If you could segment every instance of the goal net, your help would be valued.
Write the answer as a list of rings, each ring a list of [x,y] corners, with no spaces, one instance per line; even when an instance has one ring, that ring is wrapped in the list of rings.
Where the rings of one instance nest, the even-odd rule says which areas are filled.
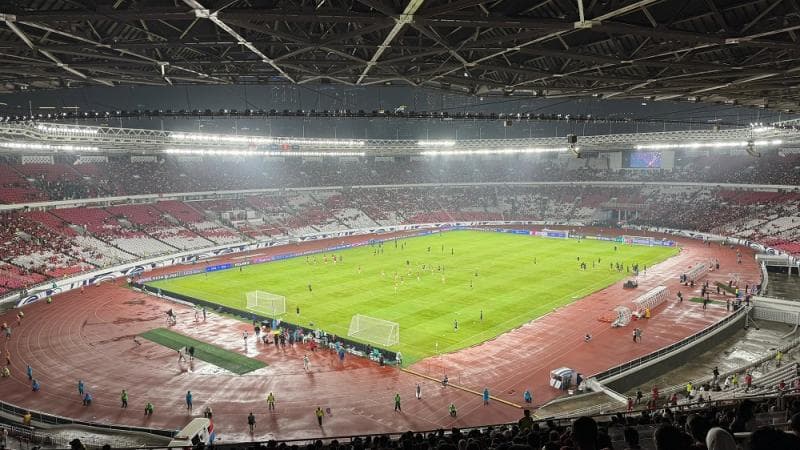
[[[278,295],[263,291],[252,291],[246,293],[246,306],[248,310],[263,314],[269,316],[276,317],[286,313],[286,300],[284,296]]]
[[[627,307],[623,306],[619,306],[614,309],[616,315],[616,319],[612,323],[612,327],[623,327],[629,324],[631,320],[632,316],[632,311]]]
[[[394,322],[364,315],[357,314],[352,317],[348,332],[348,336],[364,341],[387,347],[398,344],[400,340],[399,324]]]

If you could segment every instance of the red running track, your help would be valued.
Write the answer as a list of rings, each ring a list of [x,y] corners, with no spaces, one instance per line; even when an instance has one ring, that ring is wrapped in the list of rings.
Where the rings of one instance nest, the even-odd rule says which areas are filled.
[[[170,429],[180,428],[210,404],[221,441],[280,438],[287,439],[434,429],[515,421],[522,415],[520,409],[494,400],[486,407],[478,395],[450,387],[445,389],[437,382],[350,356],[341,365],[331,352],[310,353],[311,372],[303,371],[302,357],[307,351],[298,345],[282,350],[250,340],[245,350],[241,336],[251,325],[213,314],[197,323],[189,308],[129,290],[120,283],[108,283],[85,291],[62,294],[51,305],[41,302],[26,307],[23,321],[4,344],[11,354],[11,379],[0,379],[0,399],[15,405],[86,421]],[[635,324],[643,329],[643,342],[633,344],[629,328],[613,329],[596,318],[656,285],[665,284],[677,291],[677,275],[698,262],[717,257],[722,269],[708,278],[727,281],[732,272],[741,274],[742,281],[759,280],[759,271],[750,251],[744,248],[743,264],[736,265],[734,250],[683,239],[681,254],[647,270],[636,291],[622,290],[618,283],[481,345],[418,362],[411,368],[439,380],[446,371],[451,382],[479,392],[488,387],[494,397],[519,404],[525,388],[533,389],[536,406],[561,394],[547,385],[550,370],[564,365],[589,375],[673,343],[716,322],[727,314],[724,307],[712,305],[705,312],[699,303],[672,301],[656,310],[653,319]],[[239,377],[202,362],[178,363],[175,352],[142,339],[138,346],[132,336],[165,325],[165,312],[172,307],[180,316],[175,330],[267,362],[268,367]],[[95,399],[93,406],[82,407],[76,380],[82,379]],[[40,392],[32,393],[24,369],[29,363],[43,386]],[[317,405],[332,411],[318,428],[313,412]],[[254,436],[247,434],[246,415],[253,410],[258,421]],[[272,390],[277,398],[277,412],[267,412],[265,395]],[[129,409],[120,409],[119,394],[124,387],[130,393]],[[187,390],[194,392],[194,412],[187,411],[183,398]],[[401,393],[403,412],[393,412],[394,393]],[[155,414],[148,418],[142,414],[145,402],[154,402]],[[449,417],[446,407],[452,402],[458,406],[458,419]],[[13,323],[14,309],[0,317],[0,321]],[[422,400],[414,400],[414,386],[422,385]],[[586,344],[582,337],[589,331],[594,338]],[[302,245],[317,247],[332,244],[314,242]],[[286,250],[268,249],[255,252],[261,254]],[[685,297],[696,295],[683,288]]]

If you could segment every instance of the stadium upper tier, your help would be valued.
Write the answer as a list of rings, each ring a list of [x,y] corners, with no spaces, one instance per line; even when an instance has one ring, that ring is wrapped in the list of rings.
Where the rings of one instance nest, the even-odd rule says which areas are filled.
[[[0,216],[0,294],[42,283],[48,279],[150,257],[238,242],[292,237],[336,230],[364,228],[398,224],[460,221],[537,220],[568,224],[626,223],[714,232],[752,240],[793,253],[800,253],[800,193],[777,189],[771,191],[742,189],[710,184],[693,185],[665,183],[626,185],[611,185],[594,182],[517,184],[509,183],[327,187],[234,193],[161,195],[132,199],[63,202],[45,207],[41,204],[7,206]],[[107,174],[102,166],[92,173],[101,175],[77,178],[68,184],[73,195],[125,184],[125,180],[140,180],[142,188],[159,182],[150,172],[140,170],[121,181]],[[303,174],[303,180],[314,180],[318,176],[303,166],[283,175],[288,179]],[[6,178],[25,179],[14,166],[2,166]],[[363,170],[370,179],[397,180],[373,169]],[[710,174],[728,170],[721,160],[708,164]],[[177,178],[187,183],[202,183],[199,173]],[[62,165],[47,174],[69,172],[74,166]],[[409,173],[391,171],[402,180],[408,180]],[[574,172],[598,176],[598,172],[584,170]],[[112,173],[123,175],[122,165]],[[329,180],[335,180],[334,172],[328,171]],[[207,176],[214,172],[209,165]]]
[[[309,156],[305,158],[184,156],[96,156],[52,155],[42,156],[8,155],[0,158],[0,203],[9,204],[71,199],[185,192],[330,186],[352,186],[382,184],[506,182],[567,181],[649,181],[800,185],[800,155],[771,150],[758,159],[743,153],[718,155],[705,152],[675,152],[673,166],[669,170],[613,169],[613,158],[597,153],[579,159],[566,152],[545,154],[420,157],[378,157],[374,158]]]

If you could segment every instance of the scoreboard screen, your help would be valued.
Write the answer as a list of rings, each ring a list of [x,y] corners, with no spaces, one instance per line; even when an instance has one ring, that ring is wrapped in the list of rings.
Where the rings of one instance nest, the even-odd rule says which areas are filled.
[[[625,152],[624,157],[623,165],[625,168],[644,169],[660,169],[662,162],[662,155],[660,152],[642,151],[633,151],[631,152]]]

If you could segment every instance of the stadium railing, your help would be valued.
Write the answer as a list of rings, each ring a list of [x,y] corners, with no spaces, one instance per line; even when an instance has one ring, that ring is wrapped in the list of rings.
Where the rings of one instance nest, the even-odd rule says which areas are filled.
[[[446,429],[442,428],[425,430],[359,434],[353,435],[311,436],[304,438],[281,440],[271,440],[243,442],[215,442],[213,448],[224,450],[251,448],[277,448],[277,444],[284,444],[290,447],[294,446],[302,448],[308,445],[312,445],[319,441],[325,445],[337,440],[340,444],[348,444],[353,442],[357,439],[363,440],[367,438],[387,438],[394,441],[409,433],[425,435],[438,434],[448,438],[455,431],[465,435],[474,430],[484,433],[491,429],[511,429],[517,426],[517,422],[488,424],[477,426]],[[536,418],[534,422],[546,431],[551,425],[558,427],[568,427],[579,417],[588,415],[601,425],[612,423],[612,417],[626,416],[631,417],[641,416],[645,410],[637,410],[630,413],[615,412],[600,414],[587,414],[580,410],[576,410],[571,413],[563,416],[555,417]],[[671,411],[685,415],[710,410],[736,407],[742,399],[726,399],[710,402],[685,404],[678,407],[669,407]],[[770,426],[780,429],[787,429],[788,409],[779,407],[777,410],[757,413],[755,419],[757,426]],[[770,402],[776,400],[774,394],[747,398],[756,403]],[[784,406],[789,404],[789,400],[800,399],[800,394],[786,394]],[[137,446],[136,449],[158,449],[167,448],[166,446]],[[665,408],[659,408],[662,412]]]
[[[778,350],[785,355],[793,348],[800,345],[800,338],[796,338],[755,361],[746,365],[737,367],[737,368],[720,373],[718,380],[723,380],[727,377],[736,374],[742,374],[761,366],[768,368],[770,364],[775,363],[775,356]],[[701,386],[704,384],[713,382],[713,376],[707,376],[692,380],[688,380],[684,383],[666,387],[659,391],[666,396],[676,392],[680,392],[685,391],[687,383],[691,383],[694,386]],[[759,384],[756,379],[754,384]],[[746,397],[745,394],[739,397]]]
[[[89,422],[71,419],[56,415],[31,410],[0,401],[0,412],[7,416],[20,417],[27,412],[31,413],[34,422],[52,425],[79,425],[113,431],[147,433],[167,437],[173,437],[177,431],[151,428]],[[670,410],[686,414],[714,408],[721,408],[734,406],[744,399],[749,399],[756,402],[773,401],[777,399],[784,399],[783,406],[789,404],[790,399],[800,399],[800,394],[790,389],[784,392],[774,391],[753,395],[682,404],[675,406],[667,406]],[[626,416],[641,414],[644,409],[638,409],[628,413],[618,411],[597,413],[596,409],[600,404],[592,407],[573,410],[566,413],[547,417],[536,417],[536,423],[542,424],[551,423],[558,425],[568,425],[577,417],[589,415],[599,422],[610,420],[611,416],[622,414]],[[13,424],[13,436],[31,444],[42,444],[53,447],[64,448],[68,446],[62,439],[49,435],[45,430]],[[341,442],[351,442],[357,438],[378,437],[398,438],[408,431],[401,432],[313,437],[278,441],[290,445],[301,445],[313,443],[319,440],[326,442],[337,440]],[[765,425],[781,425],[786,423],[787,411],[780,407],[777,411],[771,412]],[[509,427],[517,424],[513,422],[480,425],[480,426],[460,428],[459,432],[466,433],[472,430],[484,431],[490,428]],[[747,366],[738,368],[730,373],[741,371],[745,368],[769,363],[774,357],[774,352]],[[241,443],[223,444],[218,442],[215,448],[241,448]],[[799,338],[780,348],[783,352],[800,343]],[[96,441],[82,442],[90,447],[99,447],[107,442]],[[442,429],[413,431],[424,435],[442,432]],[[262,445],[271,441],[255,441],[245,445]],[[136,448],[164,448],[166,446],[137,446]],[[664,395],[668,392],[669,388],[661,391]],[[673,388],[683,388],[684,383]],[[695,380],[699,384],[702,380]]]
[[[166,430],[155,428],[140,427],[119,425],[112,425],[101,423],[89,422],[72,419],[52,414],[45,413],[23,408],[1,401],[0,402],[0,412],[19,417],[30,411],[33,421],[53,425],[64,425],[68,424],[89,426],[94,427],[124,431],[142,432],[164,436],[171,437],[175,434],[175,430]]]

